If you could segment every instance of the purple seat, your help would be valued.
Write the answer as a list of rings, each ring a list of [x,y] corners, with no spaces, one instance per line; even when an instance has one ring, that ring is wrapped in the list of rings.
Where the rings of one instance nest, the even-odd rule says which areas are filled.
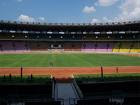
[[[86,43],[82,45],[82,47],[81,51],[86,52],[112,52],[113,46],[113,44],[111,43]]]

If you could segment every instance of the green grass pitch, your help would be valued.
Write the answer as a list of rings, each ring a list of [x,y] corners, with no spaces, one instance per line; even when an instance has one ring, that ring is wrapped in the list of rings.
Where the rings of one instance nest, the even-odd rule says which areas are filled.
[[[101,66],[99,65],[106,66],[140,66],[140,57],[136,57],[120,55],[110,54],[84,54],[78,53],[80,54],[0,54],[0,67],[21,67],[19,66],[28,67],[52,67],[50,66],[57,67],[88,67]]]

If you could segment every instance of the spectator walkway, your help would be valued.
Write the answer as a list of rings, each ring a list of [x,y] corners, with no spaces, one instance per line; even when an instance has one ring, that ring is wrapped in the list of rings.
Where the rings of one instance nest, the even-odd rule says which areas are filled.
[[[56,101],[58,99],[63,99],[64,101],[64,105],[70,105],[70,102],[72,104],[73,103],[72,100],[69,99],[75,98],[79,98],[76,91],[74,85],[73,87],[73,83],[56,83],[55,90],[55,97]]]

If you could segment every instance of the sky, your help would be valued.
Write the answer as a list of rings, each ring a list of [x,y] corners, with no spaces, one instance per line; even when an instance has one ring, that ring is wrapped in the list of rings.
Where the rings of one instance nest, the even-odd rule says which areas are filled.
[[[97,23],[110,22],[127,21],[131,21],[140,20],[140,0],[0,0],[0,20],[18,21],[27,22],[38,22],[57,23]]]

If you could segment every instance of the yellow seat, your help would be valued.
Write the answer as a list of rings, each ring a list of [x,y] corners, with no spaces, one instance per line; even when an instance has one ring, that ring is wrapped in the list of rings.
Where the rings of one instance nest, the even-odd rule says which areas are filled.
[[[120,48],[120,43],[117,43],[114,45],[113,52],[119,52]]]
[[[140,43],[134,43],[134,44],[130,52],[133,53],[140,53]]]
[[[132,43],[124,42],[126,43],[122,43],[120,48],[120,52],[122,52],[129,53],[131,49]]]

